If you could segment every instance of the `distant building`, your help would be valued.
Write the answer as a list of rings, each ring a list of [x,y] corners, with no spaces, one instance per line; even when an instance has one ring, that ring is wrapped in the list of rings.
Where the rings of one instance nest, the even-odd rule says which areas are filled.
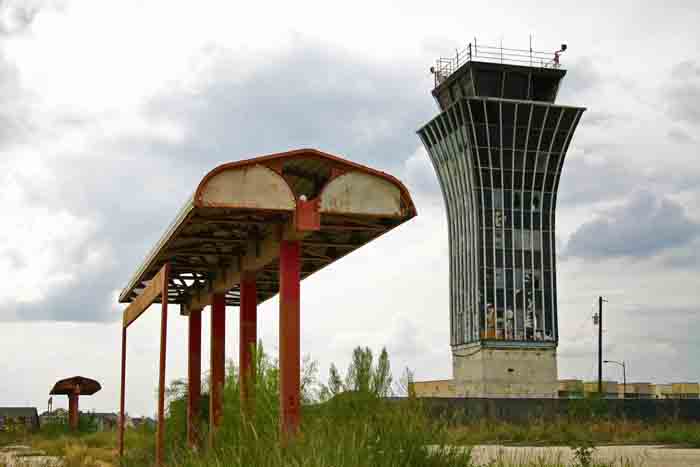
[[[615,381],[603,381],[603,390],[605,398],[614,399],[618,398],[633,399],[650,399],[654,398],[665,399],[696,399],[700,398],[700,383],[679,383],[657,384],[646,382],[627,382],[626,385]],[[581,396],[588,397],[598,393],[598,382],[594,381],[584,382],[580,380],[570,379],[570,380],[559,380],[559,397],[564,398],[581,397],[578,395],[571,395],[578,392],[572,388],[576,387],[583,386],[583,390]]]
[[[416,397],[457,397],[455,385],[453,380],[435,380],[429,381],[413,382],[409,383],[409,394],[413,395]]]
[[[700,383],[684,382],[661,384],[655,384],[648,382],[629,382],[625,384],[614,381],[602,381],[604,397],[608,399],[700,399]],[[455,380],[434,380],[430,381],[417,381],[409,384],[409,393],[419,397],[461,397],[455,384]],[[598,382],[575,379],[564,379],[558,381],[558,397],[567,399],[592,397],[598,394]]]
[[[116,430],[119,422],[119,418],[118,414],[114,413],[106,413],[92,412],[87,415],[94,417],[96,422],[98,431],[112,431]]]
[[[37,410],[35,407],[0,407],[0,431],[6,431],[24,430],[35,431],[39,429],[40,423]]]
[[[64,425],[68,423],[68,411],[62,408],[58,408],[52,411],[46,411],[42,413],[39,417],[41,426],[52,425]]]
[[[139,427],[145,425],[151,428],[155,428],[157,422],[153,418],[147,417],[132,417],[130,420],[131,424],[134,428]],[[129,426],[128,422],[125,426]]]
[[[655,391],[654,384],[647,382],[629,382],[625,384],[618,384],[618,397],[628,399],[648,399],[655,398]]]
[[[672,383],[672,392],[673,398],[688,399],[696,399],[700,398],[700,383],[684,382],[680,382],[678,383]]]
[[[574,379],[568,379],[564,380],[558,380],[558,398],[584,398],[584,385],[583,381]]]
[[[603,397],[607,399],[616,399],[619,397],[618,384],[616,381],[602,381],[602,389]],[[584,382],[584,392],[586,396],[590,395],[594,393],[598,394],[598,381],[591,381],[587,382]]]

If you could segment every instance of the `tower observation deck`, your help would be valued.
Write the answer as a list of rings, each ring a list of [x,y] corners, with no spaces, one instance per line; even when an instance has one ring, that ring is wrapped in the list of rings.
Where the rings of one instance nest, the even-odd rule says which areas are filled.
[[[559,64],[559,56],[567,46],[551,53],[483,46],[474,43],[453,58],[439,59],[431,71],[435,76],[435,86],[432,92],[441,112],[418,131],[438,177],[447,210],[450,259],[450,317],[454,383],[461,395],[481,397],[555,397],[557,389],[556,349],[558,338],[555,225],[555,210],[562,166],[576,127],[585,109],[555,104],[560,82],[567,72]]]

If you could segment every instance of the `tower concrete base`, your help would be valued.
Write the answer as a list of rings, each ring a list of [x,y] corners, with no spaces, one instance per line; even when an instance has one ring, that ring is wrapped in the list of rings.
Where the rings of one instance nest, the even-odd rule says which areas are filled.
[[[470,397],[513,398],[556,398],[558,389],[556,350],[555,344],[544,344],[535,348],[521,347],[508,347],[489,342],[452,347],[453,367],[453,382],[457,396]]]

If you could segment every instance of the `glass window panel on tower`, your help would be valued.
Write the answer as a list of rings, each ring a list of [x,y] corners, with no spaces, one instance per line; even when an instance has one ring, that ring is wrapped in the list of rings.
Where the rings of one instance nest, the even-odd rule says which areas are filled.
[[[497,289],[504,289],[505,287],[505,273],[503,268],[496,268],[495,271],[495,285]]]
[[[542,260],[540,251],[533,251],[532,254],[533,261],[536,266],[535,267],[539,268]]]
[[[524,183],[526,188],[531,189],[534,182],[534,173],[529,170],[524,172]]]
[[[494,287],[494,275],[493,271],[495,270],[488,268],[484,269],[484,270],[486,285],[486,287],[490,289]]]
[[[513,232],[514,244],[514,248],[517,250],[522,250],[523,248],[523,241],[522,234],[524,232],[520,229],[514,229]]]
[[[507,170],[503,170],[503,187],[508,188],[512,187],[513,181],[513,173],[510,169],[509,165]]]
[[[510,185],[507,185],[507,189],[503,190],[503,195],[504,207],[507,211],[508,210],[512,209],[512,192],[510,189]]]
[[[503,160],[503,167],[506,169],[512,169],[513,163],[513,154],[511,149],[504,149],[502,154]],[[506,147],[511,147],[512,143],[510,144],[506,144]]]
[[[488,148],[485,146],[480,146],[477,150],[479,158],[479,163],[482,168],[488,168],[490,165],[490,161],[489,157]]]
[[[525,250],[531,250],[532,245],[531,236],[531,231],[527,230],[523,230],[522,233],[522,249]]]
[[[490,227],[493,225],[493,211],[489,209],[485,211],[485,226]]]
[[[520,210],[522,207],[522,192],[518,191],[513,191],[512,193],[513,205],[513,210]]]
[[[517,188],[521,188],[523,185],[523,180],[524,176],[522,170],[515,170],[513,173],[513,186]]]
[[[534,170],[535,162],[535,151],[531,150],[529,150],[525,152],[525,162],[524,166],[526,171],[530,172]],[[532,144],[532,140],[531,140],[527,142],[530,147]]]
[[[532,211],[539,212],[541,208],[541,201],[540,194],[538,193],[533,193],[532,196],[532,202],[531,207],[532,205]]]
[[[494,212],[494,223],[495,227],[500,228],[504,227],[504,213],[502,209],[496,209]]]
[[[492,186],[495,188],[500,188],[504,185],[502,183],[501,170],[497,169],[491,170],[492,174]]]
[[[514,287],[514,274],[513,269],[507,269],[505,270],[506,276],[506,288],[508,289],[507,302],[508,304],[508,298],[510,295],[510,301],[512,306],[512,291]]]
[[[516,250],[516,251],[513,258],[514,262],[513,263],[514,267],[522,267],[523,265],[523,257],[522,250]]]
[[[535,173],[534,178],[534,186],[536,190],[541,191],[544,189],[544,173]]]
[[[536,289],[540,289],[542,288],[542,284],[541,271],[539,270],[534,270],[532,275],[533,281],[533,288]]]
[[[483,257],[485,261],[485,266],[488,267],[493,267],[494,263],[494,257],[492,248],[489,247],[486,251],[483,252]]]
[[[541,232],[537,231],[533,231],[531,234],[533,250],[538,251],[540,251],[542,247],[542,239]]]
[[[504,240],[504,234],[502,230],[496,230],[495,233],[495,247],[498,248],[504,248],[505,245]]]
[[[499,143],[494,143],[494,139],[491,142],[492,147],[491,152],[491,163],[492,167],[497,168],[501,168],[501,158],[500,151],[496,149],[493,149],[494,144],[498,144]],[[493,128],[493,132],[497,134],[497,128]]]
[[[520,268],[516,268],[512,271],[514,271],[514,288],[516,291],[516,293],[521,290],[522,290],[523,278],[523,270]]]
[[[497,190],[493,190],[493,207],[495,208],[502,209],[504,205],[503,204],[503,191],[499,189],[495,189]]]
[[[536,327],[535,328],[535,340],[544,340],[544,332],[543,309],[539,308],[535,310]]]
[[[495,252],[495,256],[496,266],[499,267],[503,267],[504,265],[504,254],[503,249],[496,249]]]

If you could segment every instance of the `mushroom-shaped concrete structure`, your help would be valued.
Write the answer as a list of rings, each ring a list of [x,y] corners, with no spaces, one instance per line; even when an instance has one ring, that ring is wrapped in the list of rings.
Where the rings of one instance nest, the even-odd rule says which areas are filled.
[[[78,400],[80,395],[92,395],[102,389],[100,383],[92,379],[79,376],[63,379],[56,382],[49,395],[67,395],[69,402],[69,424],[72,429],[77,430],[79,419],[79,405]]]

